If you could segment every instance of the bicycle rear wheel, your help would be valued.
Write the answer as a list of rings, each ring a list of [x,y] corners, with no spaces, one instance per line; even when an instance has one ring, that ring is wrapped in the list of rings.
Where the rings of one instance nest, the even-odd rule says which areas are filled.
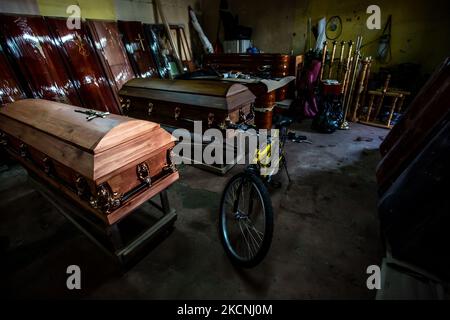
[[[250,268],[255,266],[263,260],[267,253],[271,244],[273,232],[273,210],[270,196],[266,187],[260,178],[253,174],[248,172],[243,172],[232,177],[226,186],[222,195],[220,208],[219,227],[219,234],[226,253],[232,262],[234,264],[241,267]]]

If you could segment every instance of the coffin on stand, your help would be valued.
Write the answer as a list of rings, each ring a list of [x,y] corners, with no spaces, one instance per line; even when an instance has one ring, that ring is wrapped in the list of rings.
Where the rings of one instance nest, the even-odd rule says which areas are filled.
[[[199,142],[192,144],[191,156],[184,159],[211,171],[222,174],[226,173],[238,159],[230,163],[208,165],[201,162],[195,162],[193,156],[194,148],[201,143],[203,149],[210,141],[203,141],[201,136],[203,132],[210,128],[225,129],[231,124],[252,123],[254,118],[252,107],[255,97],[249,89],[241,84],[219,81],[197,80],[137,79],[133,79],[126,83],[119,92],[122,103],[122,109],[125,114],[131,117],[153,121],[165,126],[170,130],[177,128],[184,128],[195,134],[192,138]],[[229,151],[236,155],[235,147],[224,144],[224,155]],[[195,132],[194,121],[202,121],[202,132]]]
[[[26,99],[8,105],[0,110],[0,131],[2,143],[8,152],[27,169],[47,183],[60,191],[74,203],[103,220],[106,225],[112,225],[130,213],[136,208],[166,188],[178,179],[178,174],[171,161],[170,152],[174,145],[174,138],[156,123],[139,120],[111,114],[87,120],[86,109],[40,99]]]
[[[194,132],[194,121],[202,121],[203,130],[210,128],[226,129],[227,124],[253,121],[251,106],[256,98],[246,87],[240,84],[219,81],[197,80],[138,79],[132,79],[125,84],[119,92],[122,102],[123,112],[128,116],[157,122],[163,125],[179,128],[185,128]]]

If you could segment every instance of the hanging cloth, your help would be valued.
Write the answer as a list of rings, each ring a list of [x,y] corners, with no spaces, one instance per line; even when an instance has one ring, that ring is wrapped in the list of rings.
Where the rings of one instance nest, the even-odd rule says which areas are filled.
[[[379,44],[377,52],[377,59],[382,63],[389,63],[392,57],[391,48],[391,33],[392,19],[392,15],[389,15],[387,22],[383,30],[383,32],[379,39]]]

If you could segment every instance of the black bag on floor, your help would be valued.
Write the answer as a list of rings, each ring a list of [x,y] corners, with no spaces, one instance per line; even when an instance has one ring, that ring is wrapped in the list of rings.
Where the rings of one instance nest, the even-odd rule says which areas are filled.
[[[318,114],[314,118],[312,124],[312,129],[322,133],[331,133],[335,132],[338,128],[343,117],[342,108],[340,101],[335,99],[324,99],[320,105]]]

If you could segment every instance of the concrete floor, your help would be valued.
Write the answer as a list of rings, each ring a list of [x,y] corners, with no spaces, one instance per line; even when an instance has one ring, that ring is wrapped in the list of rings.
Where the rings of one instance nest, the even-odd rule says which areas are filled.
[[[223,178],[189,166],[180,167],[181,179],[170,188],[169,196],[172,206],[178,211],[178,219],[172,233],[159,243],[140,261],[124,273],[120,273],[110,258],[96,247],[43,199],[27,182],[27,173],[19,166],[15,165],[0,173],[0,243],[2,280],[0,285],[2,295],[17,298],[88,298],[167,299],[173,298],[202,299],[268,298],[279,299],[372,299],[376,294],[366,288],[366,266],[381,263],[381,246],[376,208],[377,194],[375,179],[375,168],[379,159],[378,146],[388,131],[353,123],[350,131],[339,131],[328,136],[309,131],[309,121],[295,127],[298,134],[307,135],[313,144],[288,143],[287,149],[290,172],[293,182],[289,188],[285,174],[279,175],[284,185],[271,194],[276,217],[273,243],[265,260],[256,268],[249,270],[238,270],[231,265],[224,253],[217,234],[218,207],[221,192],[226,181],[242,168],[236,167]],[[82,275],[82,289],[77,291],[66,290],[66,267],[73,264],[81,266]]]

